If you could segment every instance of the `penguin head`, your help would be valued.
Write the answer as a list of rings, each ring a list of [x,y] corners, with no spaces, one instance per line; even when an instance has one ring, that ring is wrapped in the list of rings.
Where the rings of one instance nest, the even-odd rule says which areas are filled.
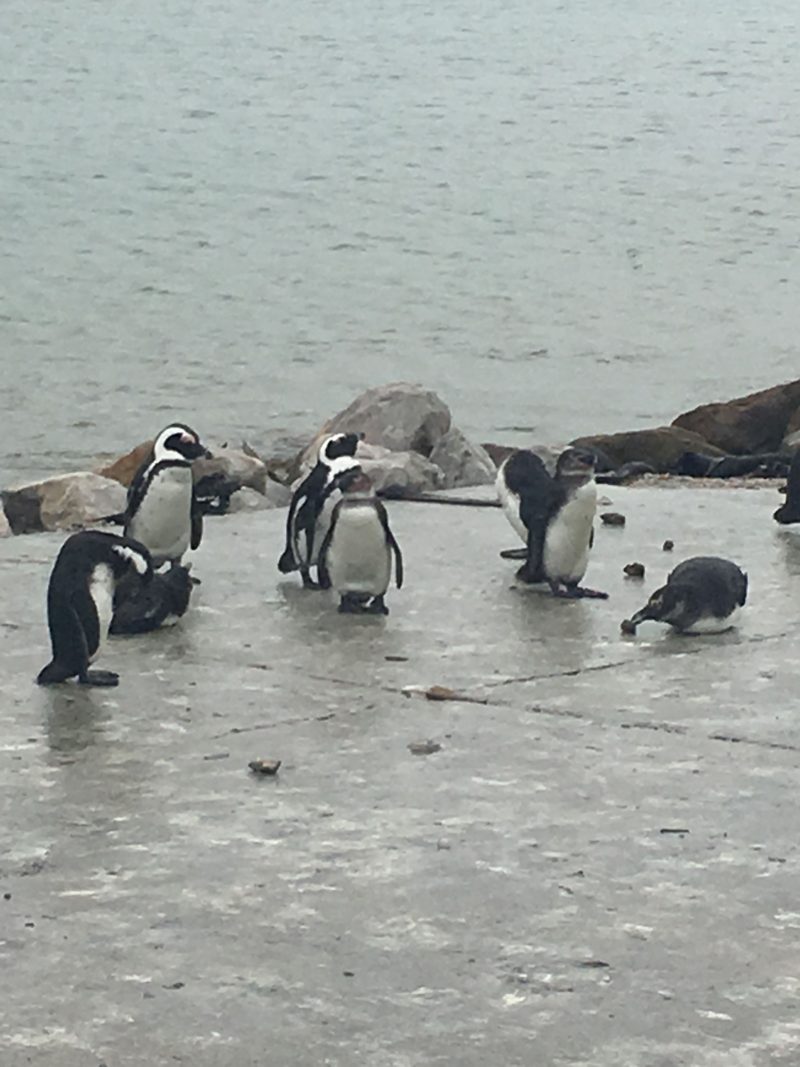
[[[679,624],[689,608],[690,590],[674,585],[668,584],[653,592],[646,605],[632,616],[630,621],[634,626],[641,622],[648,620],[663,622],[674,625]]]
[[[190,427],[184,424],[174,423],[162,430],[156,439],[154,446],[154,460],[179,459],[190,461],[203,456],[211,455],[201,443],[198,434]]]
[[[580,481],[588,481],[595,475],[596,458],[593,452],[587,449],[579,448],[568,448],[559,455],[556,466],[556,478]]]
[[[348,433],[337,433],[326,438],[320,446],[318,457],[321,462],[328,463],[337,458],[354,456],[359,442],[363,438],[364,434]]]

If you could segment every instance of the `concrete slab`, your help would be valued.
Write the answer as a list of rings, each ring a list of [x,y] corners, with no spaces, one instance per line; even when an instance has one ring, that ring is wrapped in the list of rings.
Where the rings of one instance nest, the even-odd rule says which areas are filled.
[[[800,1062],[797,766],[800,749],[798,614],[800,539],[771,523],[775,491],[614,489],[608,495],[629,520],[623,529],[600,528],[587,581],[612,593],[609,602],[559,602],[513,583],[514,566],[497,557],[515,538],[499,511],[396,503],[391,517],[407,561],[407,588],[389,595],[389,619],[339,618],[326,595],[305,593],[276,573],[284,513],[264,512],[210,520],[195,569],[203,581],[195,609],[175,631],[112,641],[101,663],[123,675],[118,690],[38,689],[31,681],[48,657],[44,612],[45,583],[61,537],[42,535],[0,541],[2,742],[0,746],[0,1063],[5,1067],[331,1065],[534,1065],[588,1067],[751,1067]],[[710,551],[735,558],[750,574],[752,599],[737,633],[682,639],[645,626],[636,640],[620,636],[619,624],[682,557]],[[277,779],[255,779],[246,766],[256,756],[284,761]],[[418,691],[435,683],[467,699],[433,702]],[[407,744],[429,737],[443,746],[433,755],[412,755]],[[623,578],[622,567],[636,559],[648,568],[644,583]]]

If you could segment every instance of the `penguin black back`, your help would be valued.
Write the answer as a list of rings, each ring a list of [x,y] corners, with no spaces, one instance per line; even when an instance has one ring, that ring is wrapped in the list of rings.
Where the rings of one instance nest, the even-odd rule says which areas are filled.
[[[745,605],[748,589],[748,575],[732,561],[718,557],[693,557],[680,563],[668,576],[666,584],[652,594],[647,604],[623,624],[623,631],[633,633],[641,622],[649,620],[665,622],[680,632],[717,632],[729,628],[738,609]]]
[[[69,537],[61,548],[50,576],[47,597],[48,624],[52,648],[52,659],[36,677],[39,684],[55,684],[76,676],[83,685],[116,685],[119,677],[111,671],[88,671],[89,665],[98,652],[107,633],[111,618],[114,586],[122,576],[133,570],[144,582],[152,578],[152,560],[146,548],[133,539],[96,531],[82,531]]]

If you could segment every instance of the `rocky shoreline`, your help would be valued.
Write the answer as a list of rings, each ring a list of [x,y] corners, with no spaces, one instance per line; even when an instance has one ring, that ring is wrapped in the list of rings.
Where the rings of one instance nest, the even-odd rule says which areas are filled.
[[[261,457],[244,443],[241,448],[211,445],[212,457],[197,460],[194,465],[196,488],[209,514],[287,506],[292,486],[312,462],[320,439],[330,433],[355,431],[365,435],[357,454],[379,493],[392,497],[492,484],[499,464],[514,448],[491,443],[475,444],[454,425],[449,407],[437,394],[419,385],[400,382],[369,389],[326,422],[294,459]],[[785,478],[793,450],[800,444],[800,379],[728,401],[706,404],[677,416],[669,426],[577,438],[573,443],[593,449],[597,456],[600,483],[690,484],[698,478],[739,485],[764,484],[764,479]],[[0,536],[76,528],[117,518],[125,507],[126,489],[153,442],[145,441],[96,470],[67,473],[17,487],[0,490]],[[519,447],[532,447],[549,463],[567,442],[554,446],[520,442]]]

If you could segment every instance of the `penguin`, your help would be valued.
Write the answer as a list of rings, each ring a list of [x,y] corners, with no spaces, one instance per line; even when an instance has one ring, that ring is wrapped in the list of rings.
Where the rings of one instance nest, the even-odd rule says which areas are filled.
[[[191,564],[182,565],[173,563],[165,572],[155,573],[151,581],[143,586],[130,576],[123,579],[115,590],[113,616],[109,631],[112,635],[145,633],[161,627],[175,625],[187,611],[193,586],[200,581],[190,575]]]
[[[590,450],[568,447],[558,458],[554,476],[550,475],[541,459],[530,450],[516,450],[500,465],[496,481],[497,495],[509,522],[526,544],[526,549],[514,549],[501,552],[502,558],[525,559],[517,574],[518,578],[527,583],[547,582],[554,596],[572,598],[586,597],[607,598],[608,594],[580,586],[588,564],[589,551],[593,543],[593,523],[596,510],[595,457]]]
[[[748,585],[747,575],[734,562],[718,557],[693,557],[682,562],[668,575],[667,583],[652,594],[647,604],[621,625],[624,633],[634,634],[639,623],[648,620],[664,622],[680,633],[719,633],[731,628],[746,601]]]
[[[143,584],[151,581],[153,573],[152,560],[146,547],[133,539],[99,531],[88,530],[72,534],[62,546],[50,576],[47,597],[48,623],[52,648],[52,660],[38,673],[37,682],[41,685],[57,684],[75,676],[83,685],[116,686],[120,677],[112,671],[89,671],[88,667],[97,655],[108,632],[113,610],[113,597],[116,583],[128,573],[135,573]]]
[[[191,461],[201,456],[210,456],[195,431],[183,424],[175,423],[162,430],[155,441],[152,453],[137,471],[129,489],[124,521],[124,535],[139,541],[149,549],[156,569],[167,562],[179,562],[188,548],[196,549],[202,540],[202,514],[194,491]]]
[[[800,522],[800,447],[794,451],[789,468],[787,480],[785,501],[773,514],[774,520],[780,524],[787,525]]]
[[[353,433],[338,433],[324,439],[319,448],[317,464],[294,491],[287,516],[285,548],[278,562],[280,573],[288,573],[299,568],[304,588],[319,588],[319,583],[311,578],[310,568],[316,563],[320,547],[328,530],[333,509],[341,496],[339,487],[342,475],[360,468],[354,454],[363,435]]]
[[[320,549],[318,568],[321,588],[333,588],[340,598],[339,613],[389,614],[384,599],[391,578],[393,553],[396,586],[401,589],[403,582],[403,561],[400,548],[390,529],[385,507],[374,495],[371,482],[364,472],[358,469],[345,474],[341,482],[342,497],[333,509],[329,528]]]

